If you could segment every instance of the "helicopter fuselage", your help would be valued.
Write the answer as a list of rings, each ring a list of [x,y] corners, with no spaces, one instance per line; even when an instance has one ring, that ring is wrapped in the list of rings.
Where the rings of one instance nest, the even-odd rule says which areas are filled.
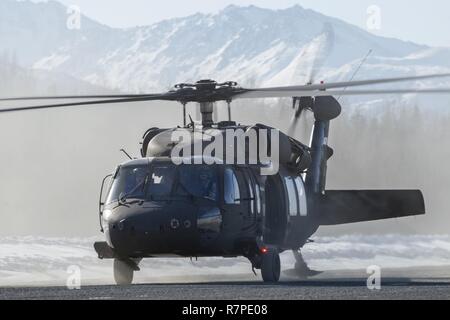
[[[233,122],[217,123],[214,127],[196,128],[195,124],[183,128],[165,129],[152,128],[144,134],[141,152],[142,158],[128,161],[117,168],[109,185],[106,200],[100,202],[100,223],[106,238],[106,242],[97,242],[94,246],[100,258],[114,259],[115,278],[117,283],[131,283],[133,271],[139,270],[138,265],[140,259],[165,256],[190,257],[232,257],[243,256],[249,259],[254,269],[261,269],[264,281],[278,281],[280,274],[280,253],[286,250],[294,250],[298,266],[305,265],[298,252],[321,225],[337,225],[425,214],[423,194],[418,190],[325,190],[327,163],[334,153],[328,145],[329,122],[324,115],[317,115],[310,148],[284,134],[264,125],[240,126]],[[225,141],[224,145],[205,157],[205,152],[217,141]],[[276,167],[272,161],[266,162],[261,155],[278,153]],[[180,158],[173,153],[180,147],[188,152],[189,157]],[[245,163],[222,161],[230,151],[233,159],[243,159]],[[261,153],[262,141],[271,141]],[[258,151],[256,158],[250,151],[252,147]],[[237,146],[237,151],[227,148],[230,144]],[[246,139],[257,136],[256,141]],[[252,129],[258,133],[251,135]],[[228,135],[230,129],[234,134]]]
[[[102,212],[101,223],[106,236],[108,246],[112,248],[116,257],[129,258],[139,258],[161,256],[199,257],[204,256],[251,256],[264,245],[274,245],[281,249],[292,249],[301,247],[316,230],[318,226],[309,219],[307,211],[307,199],[302,177],[289,174],[287,170],[281,169],[277,175],[269,176],[261,176],[257,167],[234,166],[217,164],[209,166],[195,165],[176,165],[168,158],[146,158],[127,162],[120,166],[113,178],[107,202]],[[124,198],[124,190],[118,191],[122,187],[132,189],[138,187],[139,191]],[[128,180],[133,180],[130,186],[119,186],[125,182],[124,174]],[[141,187],[137,181],[139,173],[144,183]]]

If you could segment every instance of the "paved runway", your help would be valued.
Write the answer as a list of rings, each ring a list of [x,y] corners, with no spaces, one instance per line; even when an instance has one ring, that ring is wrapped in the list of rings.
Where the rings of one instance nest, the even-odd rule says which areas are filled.
[[[382,281],[381,290],[371,291],[366,286],[367,279],[363,271],[346,271],[326,272],[316,278],[302,281],[294,280],[285,275],[283,281],[277,284],[270,285],[260,282],[257,278],[243,281],[231,281],[227,279],[223,282],[211,281],[207,279],[202,282],[192,282],[193,279],[181,282],[150,284],[140,284],[122,287],[105,285],[106,286],[84,286],[79,290],[69,290],[64,287],[42,287],[0,288],[0,299],[146,299],[165,300],[169,299],[186,300],[207,300],[224,299],[228,300],[243,299],[267,300],[282,299],[294,300],[327,299],[387,299],[391,300],[416,299],[440,299],[450,300],[450,279],[447,269],[429,268],[425,269],[395,270],[385,271]],[[225,279],[220,277],[216,279]]]
[[[80,290],[69,290],[63,287],[23,288],[16,288],[0,289],[0,299],[130,299],[137,299],[168,300],[172,299],[183,300],[210,300],[219,299],[232,300],[236,299],[275,300],[281,299],[292,300],[331,299],[401,299],[450,299],[450,281],[414,281],[390,279],[385,282],[380,291],[371,291],[366,288],[365,284],[358,281],[316,281],[281,283],[274,285],[268,285],[252,282],[184,284],[165,284],[137,285],[125,287],[107,286],[94,286],[84,287]]]

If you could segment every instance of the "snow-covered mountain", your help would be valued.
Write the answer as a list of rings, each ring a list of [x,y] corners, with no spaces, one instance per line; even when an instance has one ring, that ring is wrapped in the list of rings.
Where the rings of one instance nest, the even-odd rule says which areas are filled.
[[[222,80],[235,80],[244,85],[277,85],[307,82],[316,57],[324,57],[324,66],[318,74],[316,80],[338,80],[350,78],[368,51],[373,51],[358,75],[361,78],[450,71],[450,48],[432,48],[407,42],[377,36],[337,19],[297,6],[282,10],[263,9],[254,6],[244,7],[230,6],[216,14],[197,14],[186,17],[167,20],[147,26],[124,29],[116,29],[105,26],[83,16],[80,30],[70,30],[65,26],[68,16],[67,9],[57,2],[33,3],[28,1],[0,0],[0,51],[13,50],[22,64],[38,69],[62,73],[91,83],[132,92],[160,90],[166,89],[176,83],[207,78]],[[332,29],[332,38],[327,37],[327,29]]]
[[[30,95],[44,95],[67,94],[89,94],[110,93],[113,92],[98,85],[91,84],[85,81],[80,80],[66,74],[42,70],[35,70],[24,68],[0,56],[0,96],[20,96],[25,94]]]

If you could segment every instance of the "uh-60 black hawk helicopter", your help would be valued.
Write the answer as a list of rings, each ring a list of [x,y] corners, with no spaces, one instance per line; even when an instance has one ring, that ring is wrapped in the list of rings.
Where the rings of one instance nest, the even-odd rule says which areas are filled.
[[[301,273],[314,274],[304,263],[300,251],[319,227],[425,214],[424,200],[420,190],[325,190],[327,163],[334,153],[327,143],[331,121],[340,115],[341,107],[335,96],[346,95],[412,93],[449,93],[450,89],[346,90],[354,87],[450,76],[449,73],[423,76],[256,89],[244,89],[233,82],[219,83],[205,79],[194,84],[179,84],[174,90],[159,94],[108,95],[7,98],[0,101],[62,99],[84,99],[84,101],[8,108],[1,109],[0,113],[78,106],[161,100],[181,102],[183,106],[184,126],[171,129],[152,128],[146,132],[143,139],[140,159],[133,159],[120,165],[110,177],[110,184],[103,180],[102,191],[107,188],[106,201],[100,200],[100,225],[107,241],[94,243],[95,249],[100,259],[114,259],[114,276],[117,284],[130,284],[141,259],[167,256],[190,257],[232,257],[243,256],[249,259],[254,269],[260,269],[264,282],[277,282],[280,276],[280,253],[292,249],[297,261],[295,268]],[[294,122],[306,110],[313,111],[315,122],[310,144],[306,145],[283,133],[263,125],[239,125],[231,119],[230,103],[236,99],[293,97],[295,112]],[[246,150],[244,163],[229,163],[219,158],[217,150],[208,159],[203,156],[205,150],[220,137],[226,140],[226,132],[239,132],[229,143],[252,130],[260,134],[257,141],[265,140],[268,154],[279,152],[276,163],[264,161],[259,155],[253,160]],[[228,121],[214,122],[214,104],[219,101],[228,102]],[[186,103],[199,103],[202,120],[197,124],[186,119]],[[194,151],[175,160],[172,152],[184,142],[172,138],[177,135],[193,137],[184,147]],[[262,170],[279,164],[279,169],[271,174],[262,174]],[[240,142],[251,148],[249,136]],[[240,156],[231,151],[233,160]],[[212,138],[210,132],[216,132]]]

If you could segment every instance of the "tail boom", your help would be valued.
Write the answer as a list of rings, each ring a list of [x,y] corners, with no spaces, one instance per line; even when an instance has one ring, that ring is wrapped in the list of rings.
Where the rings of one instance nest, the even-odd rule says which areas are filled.
[[[361,190],[357,191],[326,191],[324,195],[320,196],[315,199],[314,210],[315,217],[317,217],[319,225],[337,225],[379,220],[412,216],[416,216],[425,214],[425,207],[424,198],[421,191],[417,190]]]

